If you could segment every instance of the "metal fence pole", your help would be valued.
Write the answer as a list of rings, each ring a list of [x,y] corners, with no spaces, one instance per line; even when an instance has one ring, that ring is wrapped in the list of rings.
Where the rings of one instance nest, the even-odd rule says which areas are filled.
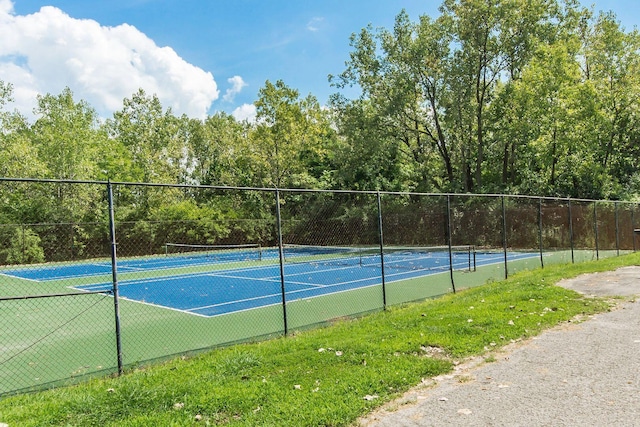
[[[540,256],[541,268],[544,268],[543,249],[543,242],[542,219],[542,198],[539,198],[538,211],[538,218],[539,250]]]
[[[502,223],[503,245],[504,261],[505,279],[509,278],[508,277],[507,246],[507,235],[506,216],[505,199],[505,195],[501,196],[502,214]]]
[[[448,246],[449,262],[450,278],[452,286],[453,293],[456,293],[456,289],[455,284],[453,270],[452,247],[452,240],[451,217],[451,210],[450,195],[447,195],[447,236]]]
[[[619,218],[618,205],[618,201],[614,202],[615,222],[616,252],[618,257],[620,255],[619,242]]]
[[[21,240],[22,256],[22,260],[25,260],[26,258],[26,250],[25,231],[25,225],[23,224],[21,224]]]
[[[598,242],[599,238],[598,234],[597,213],[597,202],[593,201],[594,207],[594,227],[595,241],[596,259],[599,260],[599,247]]]
[[[107,185],[108,194],[109,216],[111,247],[112,277],[112,290],[114,301],[115,327],[117,356],[118,374],[122,376],[123,370],[123,358],[121,338],[121,331],[119,305],[118,279],[117,274],[117,256],[114,211],[112,183],[109,181]]]
[[[572,263],[575,263],[574,252],[574,238],[573,227],[572,214],[572,210],[571,199],[569,199],[568,202],[569,227],[570,243],[571,253],[571,257]]]
[[[74,224],[73,219],[69,225],[70,229],[70,243],[70,251],[69,258],[73,260],[75,260],[75,256],[74,237]]]
[[[636,252],[636,244],[635,221],[635,217],[634,213],[635,213],[636,206],[632,205],[631,214],[631,222],[632,228],[631,226],[632,242],[633,252]]]
[[[378,221],[379,233],[380,255],[381,275],[382,286],[383,300],[383,308],[385,311],[387,307],[386,290],[385,270],[384,255],[384,243],[383,222],[382,215],[381,196],[379,190],[377,193]]]
[[[288,325],[286,301],[285,276],[284,273],[284,256],[283,245],[282,230],[280,206],[280,193],[279,189],[275,189],[276,203],[276,213],[278,249],[279,251],[279,263],[281,287],[284,332],[285,336],[288,335]]]

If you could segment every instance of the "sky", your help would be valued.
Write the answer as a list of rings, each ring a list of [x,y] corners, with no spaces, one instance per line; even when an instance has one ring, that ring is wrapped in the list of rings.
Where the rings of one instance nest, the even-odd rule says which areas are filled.
[[[300,92],[301,98],[312,93],[323,105],[337,89],[329,85],[328,74],[341,74],[352,50],[348,37],[367,26],[392,28],[395,16],[404,8],[414,22],[423,13],[437,18],[441,0],[62,0],[0,0],[0,80],[13,85],[14,102],[4,109],[15,109],[31,119],[38,94],[60,94],[65,87],[70,87],[77,102],[84,99],[104,118],[111,117],[114,111],[122,109],[122,101],[142,88],[148,95],[156,94],[165,108],[170,107],[174,113],[202,119],[219,111],[230,113],[240,120],[250,119],[256,114],[253,104],[266,81],[283,80],[286,85]],[[640,11],[635,0],[598,0],[583,4],[599,11],[614,11],[626,29],[631,30],[640,23]]]

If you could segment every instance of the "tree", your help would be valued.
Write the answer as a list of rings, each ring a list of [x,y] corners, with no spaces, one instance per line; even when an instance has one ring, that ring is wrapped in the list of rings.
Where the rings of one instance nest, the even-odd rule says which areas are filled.
[[[581,112],[588,106],[581,100],[588,99],[581,84],[579,66],[572,53],[572,49],[564,41],[552,45],[540,45],[536,55],[522,71],[520,79],[499,88],[489,114],[492,122],[490,129],[496,142],[490,155],[496,164],[501,164],[499,190],[506,188],[530,194],[559,196],[572,194],[563,192],[571,186],[578,168],[575,161],[584,153],[582,147],[583,143],[574,131],[580,122]]]
[[[396,141],[380,128],[375,107],[367,100],[350,101],[334,96],[332,100],[332,107],[336,114],[337,126],[343,141],[335,152],[335,168],[333,180],[336,187],[342,189],[366,190],[405,191],[414,189],[407,184],[416,174],[413,168],[415,164],[400,151]]]
[[[37,151],[39,160],[44,170],[43,176],[47,178],[67,180],[84,180],[95,179],[98,174],[98,162],[101,147],[107,136],[99,129],[97,113],[84,101],[76,102],[70,89],[66,87],[59,96],[49,94],[38,97],[38,105],[35,111],[37,118],[30,130],[31,142]],[[61,184],[57,186],[55,192],[44,191],[42,195],[42,213],[48,221],[66,221],[70,222],[91,221],[101,218],[102,214],[96,204],[103,196],[97,186],[78,186]],[[34,194],[32,204],[39,199]]]
[[[593,155],[605,175],[610,176],[619,183],[626,184],[639,170],[638,157],[640,153],[638,137],[640,126],[638,118],[640,111],[638,105],[640,89],[640,35],[637,30],[626,33],[621,27],[615,15],[611,12],[598,15],[584,40],[584,63],[588,65],[585,69],[585,84],[590,87],[595,103],[591,116],[590,135],[584,136],[594,140]],[[620,190],[610,189],[615,192]]]
[[[328,114],[320,106],[316,98],[310,95],[301,100],[298,91],[289,87],[279,79],[275,84],[267,81],[259,93],[259,98],[256,102],[257,114],[257,125],[251,134],[246,153],[251,160],[257,185],[281,187],[316,187],[320,183],[329,154],[327,149],[335,140],[335,132],[331,129]]]
[[[38,158],[37,150],[31,142],[29,128],[26,118],[17,112],[4,111],[6,104],[13,102],[13,86],[0,80],[0,176],[21,178],[28,177],[40,177],[44,176],[44,166]]]
[[[242,152],[246,143],[248,128],[246,124],[238,123],[231,115],[224,113],[216,113],[203,121],[192,119],[190,122],[189,153],[189,167],[192,171],[191,176],[192,182],[205,185],[223,185],[240,186],[252,182],[247,175],[251,170],[242,165],[239,156]]]
[[[127,169],[120,171],[120,177],[127,181],[146,183],[181,183],[185,181],[187,173],[185,167],[188,162],[188,147],[187,140],[189,133],[188,119],[186,117],[178,118],[173,115],[170,109],[164,110],[157,96],[149,96],[141,89],[129,99],[124,100],[123,109],[114,113],[114,117],[106,122],[105,127],[110,137],[122,145],[128,158],[125,162],[131,166]],[[127,194],[122,193],[120,202],[129,206],[131,211],[123,215],[127,218],[147,218],[151,209],[164,203],[173,203],[178,196],[171,191],[142,186],[129,188]]]
[[[170,109],[164,111],[159,99],[156,95],[147,96],[145,91],[141,89],[130,97],[124,100],[122,110],[115,112],[113,118],[107,121],[106,127],[111,138],[118,139],[126,148],[132,161],[132,169],[129,173],[128,180],[144,182],[176,182],[182,176],[180,159],[184,154],[184,148],[183,141],[177,135],[176,119],[172,114]]]
[[[352,102],[338,96],[333,96],[333,106],[343,115],[342,122],[347,123],[354,119],[369,117],[368,124],[373,126],[363,140],[354,133],[347,134],[349,145],[363,145],[363,151],[378,150],[397,152],[400,163],[408,164],[412,173],[408,180],[414,182],[413,189],[429,190],[451,188],[455,180],[453,161],[446,131],[442,125],[441,96],[445,86],[450,39],[440,20],[433,21],[427,16],[421,17],[419,25],[411,23],[406,12],[402,11],[396,18],[393,31],[381,29],[376,32],[369,26],[351,37],[352,52],[345,71],[338,76],[330,76],[333,85],[339,88],[357,85],[362,92],[359,100]],[[388,141],[393,147],[386,144],[380,145],[380,140]],[[441,170],[447,183],[443,183]],[[371,140],[372,133],[378,141]]]
[[[449,73],[450,79],[448,97],[446,104],[448,124],[461,149],[461,169],[465,191],[483,190],[483,174],[487,141],[486,121],[488,108],[494,98],[496,90],[501,81],[518,80],[521,71],[533,55],[537,44],[554,35],[548,30],[557,14],[557,5],[554,0],[445,0],[441,8],[441,19],[446,22],[451,32],[454,49]]]
[[[378,126],[396,143],[418,174],[416,189],[425,190],[483,191],[487,143],[487,113],[500,82],[518,79],[522,70],[534,53],[538,43],[553,37],[552,24],[557,8],[554,0],[446,0],[441,7],[442,15],[435,21],[423,15],[418,23],[411,23],[404,10],[397,16],[393,31],[381,29],[374,33],[370,26],[351,38],[353,49],[345,72],[331,80],[339,88],[357,84],[362,90],[360,101],[368,100],[377,117]]]
[[[69,88],[65,88],[59,96],[50,95],[38,96],[38,105],[35,112],[38,117],[32,128],[33,141],[38,150],[40,159],[46,166],[48,178],[61,179],[94,179],[97,173],[97,161],[101,144],[106,137],[98,128],[98,115],[84,100],[76,103],[73,98],[73,94]]]

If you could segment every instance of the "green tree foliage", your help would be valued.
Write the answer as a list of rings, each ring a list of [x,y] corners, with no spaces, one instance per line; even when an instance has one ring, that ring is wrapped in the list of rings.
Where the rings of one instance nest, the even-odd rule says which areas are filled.
[[[187,119],[175,117],[168,108],[165,112],[157,95],[149,96],[141,89],[129,99],[125,99],[123,109],[115,113],[112,119],[108,120],[105,126],[110,137],[122,146],[127,160],[123,163],[128,166],[118,174],[121,180],[144,183],[183,183],[187,174],[185,167],[188,161],[188,148],[186,140],[189,134],[189,123]],[[174,202],[176,196],[170,191],[166,191],[146,186],[133,187],[128,193],[121,193],[119,202],[129,207],[121,214],[123,219],[146,219],[155,207]]]
[[[44,177],[43,165],[41,165],[36,148],[31,142],[29,131],[29,125],[24,117],[16,112],[5,111],[5,106],[9,103],[13,101],[13,86],[0,80],[0,176],[19,177]]]
[[[44,164],[47,178],[62,179],[95,179],[100,146],[104,140],[105,135],[98,129],[98,115],[85,101],[75,102],[71,90],[67,87],[61,94],[56,96],[48,94],[38,97],[38,105],[35,112],[38,117],[31,128],[32,134],[32,141],[38,150],[40,159]]]
[[[259,93],[259,98],[256,102],[257,114],[257,123],[250,136],[250,144],[244,154],[248,156],[253,172],[256,185],[282,187],[314,187],[323,186],[323,181],[326,177],[324,168],[330,157],[329,149],[336,142],[327,111],[322,109],[316,98],[310,95],[300,100],[298,91],[287,86],[284,82],[279,80],[275,84],[267,81]]]
[[[28,228],[25,229],[16,227],[11,229],[7,234],[6,232],[0,233],[0,239],[8,244],[3,244],[0,250],[0,263],[5,264],[17,264],[40,263],[45,261],[44,251],[40,245],[40,237],[32,230]]]
[[[250,169],[239,154],[245,149],[248,130],[247,124],[238,123],[232,116],[225,113],[216,113],[203,121],[197,120],[191,120],[189,124],[190,129],[189,148],[189,169],[191,169],[191,181],[198,184],[207,185],[220,185],[239,186],[251,184]]]
[[[107,136],[100,129],[96,113],[85,101],[76,102],[68,88],[58,95],[49,94],[38,97],[38,105],[35,110],[36,118],[32,125],[28,125],[25,119],[15,113],[3,114],[3,147],[0,153],[3,161],[7,162],[3,172],[29,177],[82,180],[98,178],[99,150]],[[86,242],[94,236],[86,229],[94,230],[96,222],[101,222],[105,219],[104,198],[104,188],[92,185],[78,186],[64,184],[50,185],[32,185],[17,183],[6,183],[0,187],[0,220],[6,224],[59,224],[32,227],[20,237],[22,242],[19,246],[17,237],[11,239],[12,243],[6,256],[10,262],[41,262],[44,258],[39,254],[44,253],[50,259],[67,259],[85,255]]]
[[[180,132],[179,120],[168,110],[164,110],[157,95],[149,96],[141,89],[130,98],[125,99],[123,109],[115,113],[112,119],[108,120],[106,126],[110,137],[117,140],[125,147],[130,158],[131,165],[128,171],[122,171],[122,177],[130,181],[155,183],[166,182],[175,182],[181,178],[184,173],[180,170],[182,158],[185,154],[183,141]]]
[[[357,164],[359,155],[371,161],[343,181],[360,188],[404,188],[429,191],[520,192],[534,194],[588,197],[620,197],[638,182],[637,106],[638,80],[638,32],[624,32],[612,12],[595,17],[575,1],[537,0],[444,0],[438,19],[423,16],[413,23],[403,11],[397,16],[393,30],[365,28],[350,39],[353,48],[345,72],[330,79],[336,87],[358,86],[362,95],[354,101],[336,94],[331,102],[338,115],[339,131],[351,149],[340,153],[345,165]],[[389,172],[403,183],[399,186],[384,177]],[[386,158],[390,167],[383,168],[382,158]]]
[[[419,24],[410,23],[407,13],[403,12],[397,16],[393,31],[383,29],[375,31],[369,26],[351,37],[351,44],[354,49],[347,64],[347,68],[342,74],[329,78],[337,88],[357,85],[363,91],[360,100],[351,101],[339,96],[333,96],[332,103],[341,116],[341,130],[350,145],[358,147],[351,151],[357,156],[360,152],[368,152],[382,163],[372,164],[368,171],[359,171],[374,181],[368,184],[362,181],[363,175],[356,179],[358,187],[387,189],[395,179],[388,179],[385,169],[402,170],[415,190],[445,189],[455,181],[453,161],[449,144],[442,125],[441,96],[445,89],[446,63],[448,59],[450,40],[441,22],[423,16]],[[346,158],[347,163],[359,161]]]
[[[520,80],[502,85],[491,108],[491,130],[495,145],[492,155],[494,161],[502,163],[501,173],[497,168],[493,170],[493,181],[498,189],[506,188],[531,194],[600,198],[605,197],[623,197],[624,188],[630,188],[637,170],[637,117],[635,100],[640,89],[636,75],[638,55],[637,32],[625,33],[611,14],[602,14],[594,20],[588,11],[574,12],[581,24],[559,30],[557,39],[552,43],[540,44],[522,72]]]
[[[107,135],[100,129],[96,112],[84,101],[76,102],[70,89],[66,88],[58,96],[49,94],[38,97],[38,106],[35,111],[37,117],[30,129],[31,144],[35,147],[45,178],[73,180],[81,180],[96,179],[99,174],[99,164],[100,152]],[[50,187],[37,187],[36,191],[31,190],[25,202],[33,212],[33,221],[47,221],[75,223],[101,221],[104,217],[104,211],[98,202],[104,199],[104,190],[96,186],[76,186],[60,184],[52,192]]]
[[[638,145],[639,121],[638,123],[640,82],[640,35],[637,30],[625,34],[612,12],[598,15],[587,37],[583,48],[585,68],[584,83],[590,90],[593,101],[593,110],[588,111],[590,123],[588,137],[593,143],[593,158],[604,176],[610,177],[610,182],[602,183],[610,192],[605,191],[603,196],[615,195],[619,196],[620,189],[615,188],[616,184],[626,185],[630,177],[638,173],[638,156],[640,152]]]

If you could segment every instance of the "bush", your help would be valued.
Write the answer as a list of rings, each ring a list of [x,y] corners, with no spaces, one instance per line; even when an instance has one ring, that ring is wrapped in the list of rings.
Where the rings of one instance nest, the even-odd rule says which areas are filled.
[[[43,249],[40,244],[41,240],[39,236],[32,230],[28,229],[15,228],[11,234],[8,247],[4,248],[0,251],[0,262],[7,264],[23,264],[40,263],[44,262],[45,258]]]

